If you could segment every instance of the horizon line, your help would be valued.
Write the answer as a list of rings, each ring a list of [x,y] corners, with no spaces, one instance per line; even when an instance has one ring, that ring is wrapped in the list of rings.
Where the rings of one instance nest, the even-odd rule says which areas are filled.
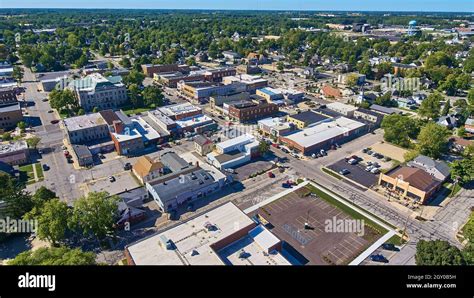
[[[270,11],[281,12],[349,12],[376,12],[383,13],[381,12],[390,13],[390,12],[397,13],[442,13],[465,14],[470,14],[474,15],[474,10],[470,11],[428,11],[420,10],[416,11],[410,10],[342,10],[338,9],[328,10],[306,9],[299,10],[297,9],[247,9],[227,8],[223,9],[213,8],[128,8],[124,7],[116,8],[90,7],[66,7],[68,8],[60,7],[2,7],[0,10],[22,9],[37,10],[45,10],[49,9],[64,10],[156,10],[179,11],[253,11],[265,11],[272,12]]]

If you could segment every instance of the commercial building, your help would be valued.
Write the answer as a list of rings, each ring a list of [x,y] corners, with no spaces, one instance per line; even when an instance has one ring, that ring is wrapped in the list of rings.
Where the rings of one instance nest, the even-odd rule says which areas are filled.
[[[236,92],[238,93],[234,93],[221,96],[211,96],[209,101],[211,109],[217,109],[221,111],[222,113],[222,107],[224,104],[239,101],[245,100],[249,100],[250,98],[250,93],[248,92]]]
[[[12,104],[17,102],[17,88],[11,87],[7,87],[9,88],[0,88],[0,106],[5,105]]]
[[[230,84],[237,82],[245,85],[245,91],[247,91],[253,94],[255,93],[257,89],[260,89],[268,86],[268,80],[261,78],[260,76],[244,74],[239,74],[241,75],[233,76],[228,76],[223,78],[222,82],[227,85]]]
[[[115,121],[113,125],[114,130],[111,134],[112,141],[114,142],[117,153],[121,155],[134,155],[138,154],[147,147],[154,146],[161,141],[161,135],[140,117],[139,117],[125,121]]]
[[[100,113],[96,113],[67,118],[63,120],[64,126],[66,130],[68,139],[71,144],[82,144],[97,143],[97,142],[110,140],[109,127],[107,123],[104,119]]]
[[[354,113],[358,108],[354,106],[345,104],[339,102],[335,102],[326,105],[327,108],[336,112],[347,117],[353,117],[354,115]]]
[[[329,118],[329,117],[310,111],[307,111],[303,112],[287,116],[287,121],[294,124],[298,129],[302,129],[311,125],[313,125]]]
[[[173,120],[178,120],[195,116],[202,114],[202,110],[200,107],[193,105],[189,103],[181,103],[183,104],[179,104],[171,105],[159,108],[158,110]]]
[[[176,88],[179,82],[186,82],[203,81],[205,78],[203,72],[193,72],[186,74],[185,74],[181,72],[167,72],[165,73],[159,73],[161,74],[155,73],[153,76],[154,81],[171,88]]]
[[[376,124],[379,125],[383,119],[383,114],[370,110],[362,108],[358,108],[355,112],[354,110],[354,115],[353,115],[355,119],[362,119]]]
[[[269,136],[278,137],[286,135],[295,130],[295,126],[294,123],[291,123],[286,121],[281,118],[276,117],[274,118],[269,117],[258,121],[258,127],[261,132],[265,135]]]
[[[280,252],[282,242],[268,230],[251,219],[231,202],[229,202],[180,224],[165,230],[127,246],[124,251],[129,265],[292,265]]]
[[[12,104],[8,104],[0,105],[0,131],[10,130],[15,128],[19,122],[23,120],[23,116],[21,108],[20,103],[10,103]]]
[[[236,84],[232,84],[226,85],[221,83],[207,82],[202,82],[182,82],[178,83],[178,90],[186,97],[197,102],[201,102],[207,99],[212,96],[226,95],[227,94],[243,91],[245,91],[243,87],[239,86]]]
[[[88,147],[84,145],[72,145],[73,151],[74,154],[78,162],[79,166],[85,167],[93,165],[94,163],[93,155],[92,154]]]
[[[283,94],[280,90],[268,87],[265,88],[257,89],[255,94],[265,99],[267,102],[276,104],[277,105],[282,105],[285,103]]]
[[[135,176],[139,179],[141,183],[145,183],[163,175],[165,171],[164,166],[162,162],[153,160],[148,156],[141,156],[132,167],[132,170]]]
[[[341,144],[361,135],[367,131],[364,124],[344,117],[340,117],[335,119],[328,119],[319,124],[303,129],[302,131],[296,132],[287,136],[281,136],[279,140],[288,146],[288,147],[293,148],[304,154],[310,154],[316,152],[317,150],[330,148],[335,143]]]
[[[386,107],[375,104],[373,104],[370,106],[370,110],[372,110],[376,112],[380,113],[384,115],[391,115],[397,113],[397,111],[391,108]]]
[[[155,73],[156,74],[170,72],[179,72],[187,73],[191,72],[189,66],[185,65],[171,64],[158,65],[150,64],[144,64],[146,65],[141,65],[143,73],[149,77],[153,77]]]
[[[197,135],[194,139],[194,147],[196,152],[202,156],[205,156],[213,150],[214,144],[211,140],[201,135]]]
[[[253,100],[251,101],[245,101],[233,102],[223,105],[223,108],[228,111],[228,115],[233,119],[235,119],[241,122],[246,122],[255,121],[267,117],[272,116],[278,112],[278,106],[272,103],[269,103],[263,100]]]
[[[474,118],[468,118],[465,123],[464,127],[467,132],[472,133],[474,134]]]
[[[45,92],[50,92],[55,89],[63,90],[67,86],[70,81],[68,78],[71,72],[67,71],[59,71],[57,72],[38,73],[36,76],[39,82],[37,86],[38,89]]]
[[[217,168],[222,170],[239,166],[249,161],[253,158],[259,155],[258,147],[259,143],[255,138],[255,137],[249,134],[246,134],[233,138],[215,145],[215,152],[207,153],[207,162],[211,164]]]
[[[242,64],[237,66],[236,69],[237,74],[246,74],[251,75],[261,73],[261,68],[257,65]]]
[[[219,172],[206,170],[201,167],[198,162],[190,163],[177,155],[173,152],[167,152],[161,156],[160,160],[165,166],[169,173],[146,183],[147,190],[157,203],[163,212],[169,212],[176,209],[183,204],[188,204],[200,199],[220,189],[226,183],[226,176]]]
[[[21,165],[28,163],[29,161],[30,154],[27,143],[26,141],[21,140],[13,142],[0,144],[0,162],[3,162],[12,166]]]
[[[108,109],[117,108],[127,102],[127,91],[125,86],[121,81],[121,77],[117,76],[104,78],[101,74],[93,73],[81,79],[71,81],[67,87],[75,92],[79,104],[84,110],[89,111],[95,108],[102,109]]]
[[[442,186],[442,181],[437,179],[425,171],[419,168],[403,166],[400,166],[386,173],[381,173],[379,179],[379,184],[387,189],[387,195],[390,197],[395,197],[423,204],[429,201],[436,192]]]

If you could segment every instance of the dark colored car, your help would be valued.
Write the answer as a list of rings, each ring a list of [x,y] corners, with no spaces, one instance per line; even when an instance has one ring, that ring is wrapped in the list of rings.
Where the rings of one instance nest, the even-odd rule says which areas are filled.
[[[377,255],[372,255],[370,256],[370,260],[374,261],[375,262],[387,263],[389,262],[384,256],[380,254],[375,254]]]
[[[351,172],[347,169],[343,169],[339,171],[340,174],[345,175],[350,173]]]
[[[386,250],[395,251],[399,251],[399,247],[398,249],[394,244],[390,243],[384,243],[383,245],[382,243],[382,248]]]
[[[132,165],[130,163],[126,163],[124,166],[124,170],[131,170],[132,169]]]
[[[59,120],[54,120],[50,121],[51,124],[55,124],[59,123]]]
[[[42,167],[43,171],[48,171],[50,168],[47,164],[43,164]]]

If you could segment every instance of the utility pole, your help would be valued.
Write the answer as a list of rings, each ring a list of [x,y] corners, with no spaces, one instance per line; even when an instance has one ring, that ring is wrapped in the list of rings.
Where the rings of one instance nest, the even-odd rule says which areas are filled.
[[[404,235],[405,237],[407,225],[409,217],[410,214],[408,212],[407,216],[404,226],[403,232],[402,235],[402,242],[403,240]]]

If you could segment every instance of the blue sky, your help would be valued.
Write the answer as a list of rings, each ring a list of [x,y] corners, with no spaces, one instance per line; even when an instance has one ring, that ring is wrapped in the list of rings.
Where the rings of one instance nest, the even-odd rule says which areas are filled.
[[[0,0],[0,8],[109,8],[134,8],[139,9],[146,8],[169,9],[241,9],[264,10],[268,9],[275,10],[344,10],[389,11],[444,11],[467,12],[474,12],[474,0],[399,0],[395,1],[391,0],[172,0],[78,0],[74,1],[60,0]]]

